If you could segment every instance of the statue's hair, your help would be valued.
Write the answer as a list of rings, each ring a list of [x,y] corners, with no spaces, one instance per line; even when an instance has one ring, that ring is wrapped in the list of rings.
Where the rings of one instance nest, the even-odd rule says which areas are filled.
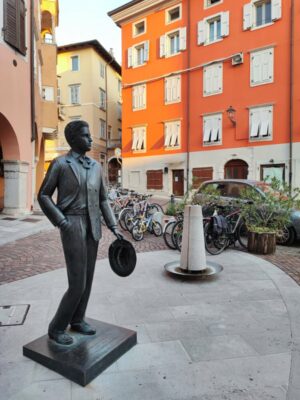
[[[73,141],[72,139],[77,136],[82,127],[87,127],[89,126],[88,123],[82,120],[74,120],[76,121],[72,121],[67,124],[64,131],[65,135],[65,138],[70,146]]]

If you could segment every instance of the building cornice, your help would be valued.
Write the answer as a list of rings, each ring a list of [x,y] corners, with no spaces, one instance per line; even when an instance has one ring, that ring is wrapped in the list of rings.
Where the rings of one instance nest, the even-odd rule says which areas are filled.
[[[167,6],[173,3],[179,3],[181,0],[134,0],[130,2],[107,13],[118,26],[130,19],[147,12],[154,9],[159,9],[163,6]]]

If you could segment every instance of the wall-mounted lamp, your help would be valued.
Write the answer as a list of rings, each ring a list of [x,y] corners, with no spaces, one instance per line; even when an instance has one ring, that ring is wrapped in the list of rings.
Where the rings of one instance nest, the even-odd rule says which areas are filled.
[[[236,111],[232,106],[228,106],[230,107],[226,110],[228,118],[229,118],[233,125],[236,125]]]
[[[270,163],[274,163],[274,159],[270,159],[269,161]]]

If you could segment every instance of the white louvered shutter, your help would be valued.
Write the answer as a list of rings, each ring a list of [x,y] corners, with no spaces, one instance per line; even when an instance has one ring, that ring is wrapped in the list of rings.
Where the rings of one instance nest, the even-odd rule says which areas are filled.
[[[165,126],[165,143],[164,143],[166,147],[169,147],[170,145],[171,133],[170,124],[166,123]]]
[[[272,0],[271,3],[271,12],[273,22],[275,20],[276,20],[280,19],[282,16],[282,0]]]
[[[203,133],[204,133],[203,137],[203,141],[204,143],[208,143],[210,142],[211,130],[211,118],[207,117],[205,119],[204,117],[203,129]]]
[[[186,31],[187,33],[186,27],[182,27],[184,28],[180,28],[179,46],[179,50],[186,50]]]
[[[223,72],[222,74],[223,68],[222,64],[215,64],[212,69],[212,92],[215,93],[220,93],[222,90],[222,80]]]
[[[258,137],[259,133],[260,121],[260,113],[259,109],[255,110],[251,110],[250,113],[250,138],[253,138]]]
[[[181,76],[178,76],[174,78],[175,82],[175,100],[180,101],[181,99]]]
[[[176,145],[177,139],[178,134],[177,123],[172,123],[170,124],[171,130],[171,138],[170,143],[171,147],[174,147]]]
[[[142,108],[146,108],[146,84],[142,85],[141,86],[141,106]]]
[[[138,91],[138,87],[136,86],[135,85],[132,89],[132,105],[133,109],[139,108],[138,107],[137,103]]]
[[[144,44],[144,62],[147,62],[149,59],[149,40],[147,40]]]
[[[165,57],[166,53],[166,39],[165,35],[162,35],[160,38],[160,58]]]
[[[197,25],[197,44],[200,45],[204,44],[206,40],[205,22],[205,21],[201,20],[203,21],[199,21]]]
[[[221,36],[224,37],[228,36],[229,34],[229,11],[228,11],[221,13]]]
[[[204,70],[204,75],[203,73],[204,81],[204,86],[203,84],[204,90],[204,95],[210,94],[212,91],[212,71],[210,67],[205,67]]]
[[[267,82],[271,80],[273,75],[272,71],[271,73],[272,65],[271,67],[272,61],[272,57],[270,53],[270,50],[264,50],[266,51],[262,52],[261,63],[262,63],[261,68],[262,68],[261,73],[262,82]]]
[[[244,5],[243,10],[243,30],[246,30],[251,29],[252,25],[252,18],[253,7],[252,3],[248,3]]]
[[[172,84],[171,78],[165,78],[165,102],[169,102],[171,101],[172,87],[171,82]]]
[[[219,124],[218,117],[217,115],[213,117],[212,116],[211,123],[211,138],[210,140],[212,143],[217,141],[218,140],[219,130]]]
[[[254,84],[258,84],[260,81],[261,83],[261,73],[262,69],[261,65],[262,61],[262,57],[261,52],[256,52],[251,55],[251,83]]]
[[[133,129],[133,135],[132,150],[136,150],[137,149],[138,135],[138,131],[135,127],[135,129]]]
[[[133,50],[131,46],[129,49],[128,47],[128,68],[132,67],[133,65]]]

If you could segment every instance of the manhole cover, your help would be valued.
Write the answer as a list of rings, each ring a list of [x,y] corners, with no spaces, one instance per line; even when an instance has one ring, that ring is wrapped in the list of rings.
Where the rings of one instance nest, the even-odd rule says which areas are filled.
[[[26,304],[24,305],[12,305],[0,306],[0,327],[3,326],[10,326],[23,325],[30,307],[30,305]]]
[[[35,223],[41,221],[40,219],[26,218],[21,220],[23,221],[21,222],[28,222]]]
[[[18,218],[8,217],[3,217],[5,218],[1,218],[1,220],[12,221],[18,220],[16,219]]]

